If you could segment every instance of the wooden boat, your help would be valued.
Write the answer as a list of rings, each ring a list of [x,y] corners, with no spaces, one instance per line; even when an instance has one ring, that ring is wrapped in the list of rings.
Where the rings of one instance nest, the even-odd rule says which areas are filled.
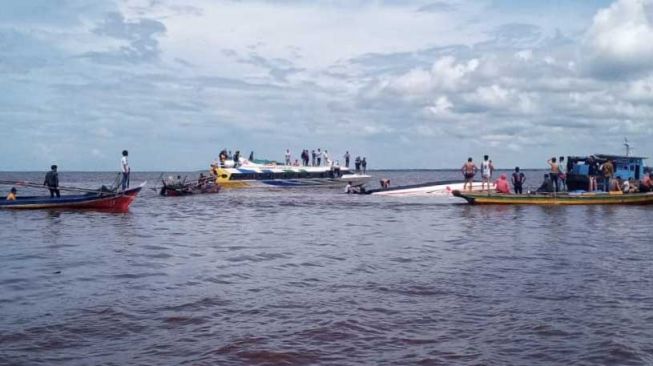
[[[610,204],[623,205],[640,205],[653,204],[653,192],[641,193],[617,193],[595,192],[572,193],[518,194],[507,194],[464,192],[458,190],[454,190],[452,195],[465,199],[469,204],[514,205],[606,205]]]
[[[188,183],[168,183],[162,180],[163,184],[158,193],[163,196],[171,197],[192,195],[199,194],[207,194],[218,193],[220,190],[220,186],[212,181],[207,181],[201,184],[196,181]]]
[[[102,210],[119,212],[123,212],[127,211],[129,207],[146,183],[144,182],[136,188],[128,189],[124,191],[99,190],[95,191],[89,190],[86,194],[64,195],[58,198],[52,198],[48,196],[18,196],[16,200],[7,200],[4,198],[0,198],[0,209],[83,209]]]
[[[365,192],[367,194],[400,197],[423,196],[451,196],[453,190],[462,190],[465,183],[460,181],[450,180],[448,181],[440,181],[417,184],[370,190]],[[482,182],[472,182],[472,191],[480,191],[482,187]],[[494,188],[494,183],[490,183],[492,188]]]

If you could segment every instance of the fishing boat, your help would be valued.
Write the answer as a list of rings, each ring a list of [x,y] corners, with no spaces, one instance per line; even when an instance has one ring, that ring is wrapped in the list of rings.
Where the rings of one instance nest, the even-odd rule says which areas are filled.
[[[201,194],[208,194],[219,193],[221,187],[216,183],[210,180],[204,181],[182,182],[172,183],[162,180],[162,187],[158,190],[160,195],[170,197],[183,196]]]
[[[212,165],[211,173],[216,183],[226,188],[273,187],[289,188],[294,187],[329,186],[343,187],[349,183],[353,186],[360,186],[371,180],[372,176],[355,172],[351,172],[349,168],[334,166],[298,166],[278,165],[273,163],[263,164],[255,163],[245,159],[241,159],[237,165],[231,159],[219,164]]]
[[[626,155],[595,154],[588,156],[568,156],[567,161],[567,168],[566,183],[569,191],[582,190],[588,190],[590,179],[590,170],[594,171],[598,177],[597,184],[599,189],[606,190],[604,178],[602,179],[603,175],[600,170],[601,165],[608,161],[612,161],[614,168],[614,173],[613,177],[618,177],[624,180],[632,179],[639,180],[643,178],[646,173],[646,168],[644,164],[645,158]]]
[[[464,187],[464,182],[453,180],[446,181],[440,181],[423,183],[419,184],[400,186],[388,188],[383,188],[366,191],[366,193],[374,195],[400,197],[423,196],[451,196],[453,190],[462,190]],[[472,185],[472,191],[481,191],[482,186],[482,182],[474,182]],[[494,185],[495,184],[491,183],[493,189]]]
[[[81,194],[63,195],[60,197],[52,198],[49,196],[19,196],[14,200],[8,200],[5,198],[0,198],[0,209],[11,209],[15,210],[22,209],[81,209],[102,210],[118,212],[126,212],[131,204],[147,182],[144,182],[137,187],[121,191],[105,189],[94,190],[80,189],[74,189],[85,193]]]
[[[653,204],[653,192],[641,193],[604,192],[554,193],[516,194],[504,194],[468,192],[463,192],[459,190],[455,190],[451,193],[456,197],[464,198],[469,204],[512,205],[607,205],[611,204],[622,205],[640,205]]]

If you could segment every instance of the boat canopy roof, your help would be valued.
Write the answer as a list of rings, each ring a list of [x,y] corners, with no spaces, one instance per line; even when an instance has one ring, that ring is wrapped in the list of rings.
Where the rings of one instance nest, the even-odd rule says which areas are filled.
[[[644,157],[628,156],[623,155],[603,154],[595,154],[587,156],[568,156],[568,161],[583,161],[588,159],[593,156],[594,158],[601,161],[610,160],[622,161],[625,160],[644,160],[648,158]]]

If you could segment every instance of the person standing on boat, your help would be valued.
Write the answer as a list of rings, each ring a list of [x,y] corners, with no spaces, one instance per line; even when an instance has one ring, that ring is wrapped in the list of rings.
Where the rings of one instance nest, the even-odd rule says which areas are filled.
[[[464,177],[464,181],[463,192],[466,188],[469,183],[469,189],[471,192],[473,184],[473,179],[477,171],[478,170],[471,157],[469,157],[467,161],[463,166],[461,170]]]
[[[608,159],[603,165],[602,169],[604,185],[606,191],[607,191],[610,184],[610,182],[614,174],[614,166],[611,160]]]
[[[567,169],[566,165],[564,162],[564,156],[560,156],[558,162],[559,174],[558,174],[560,182],[560,190],[563,191],[567,191],[566,180],[567,173],[566,175]]]
[[[357,156],[355,159],[355,171],[356,173],[360,172],[361,161],[360,156]]]
[[[311,161],[311,166],[313,166],[313,168],[316,164],[316,154],[315,150],[312,150],[311,155],[312,160]]]
[[[291,154],[289,149],[287,149],[285,153],[285,164],[286,166],[290,166],[291,164]]]
[[[597,183],[596,178],[598,174],[599,171],[598,164],[592,155],[587,159],[588,171],[589,185],[588,190],[589,192],[596,191],[597,189]],[[606,193],[610,189],[607,185],[605,188]]]
[[[240,165],[240,151],[238,150],[236,150],[234,155],[233,158],[234,164],[234,168],[238,168]]]
[[[526,180],[525,176],[523,172],[520,172],[520,168],[516,166],[515,170],[512,175],[512,182],[515,194],[522,194],[523,192],[523,184]]]
[[[317,165],[315,166],[321,166],[322,157],[322,153],[320,148],[318,148],[317,151]]]
[[[349,168],[350,160],[350,155],[348,151],[347,150],[344,156],[345,163],[345,167],[348,168]]]
[[[484,160],[481,164],[481,170],[482,180],[481,191],[483,191],[485,186],[486,183],[488,192],[490,191],[492,174],[494,170],[494,167],[491,160],[489,160],[489,156],[488,155],[484,155]]]
[[[554,187],[554,192],[559,192],[559,173],[560,175],[559,165],[555,157],[554,157],[550,159],[546,162],[550,165],[550,177]]]
[[[363,174],[366,174],[367,163],[366,158],[367,157],[363,157],[361,161],[362,170]]]
[[[128,153],[127,149],[122,151],[121,166],[122,176],[121,187],[123,191],[127,188],[129,187],[130,175],[130,168],[128,162]]]
[[[331,161],[328,155],[328,151],[325,149],[323,153],[323,157],[325,166],[331,166]]]
[[[60,192],[58,188],[59,186],[59,181],[57,169],[57,165],[51,165],[51,171],[46,174],[43,185],[47,186],[50,192],[50,197],[53,199],[55,195],[58,199],[60,196]]]

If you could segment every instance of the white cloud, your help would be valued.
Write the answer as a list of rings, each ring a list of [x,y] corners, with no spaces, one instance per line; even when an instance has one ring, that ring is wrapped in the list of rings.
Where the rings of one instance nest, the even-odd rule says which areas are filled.
[[[465,63],[456,63],[456,59],[450,55],[437,60],[432,67],[432,80],[434,88],[445,90],[458,90],[465,82],[465,78],[477,69],[479,65],[478,59],[472,59]]]
[[[587,33],[587,42],[590,46],[592,66],[601,74],[609,76],[621,76],[644,69],[653,70],[653,26],[651,22],[651,16],[653,12],[653,0],[618,0],[609,7],[598,11],[594,17],[593,22]]]
[[[515,57],[523,61],[528,61],[532,60],[533,56],[533,51],[530,49],[526,49],[528,50],[523,50],[516,53],[515,52]]]

